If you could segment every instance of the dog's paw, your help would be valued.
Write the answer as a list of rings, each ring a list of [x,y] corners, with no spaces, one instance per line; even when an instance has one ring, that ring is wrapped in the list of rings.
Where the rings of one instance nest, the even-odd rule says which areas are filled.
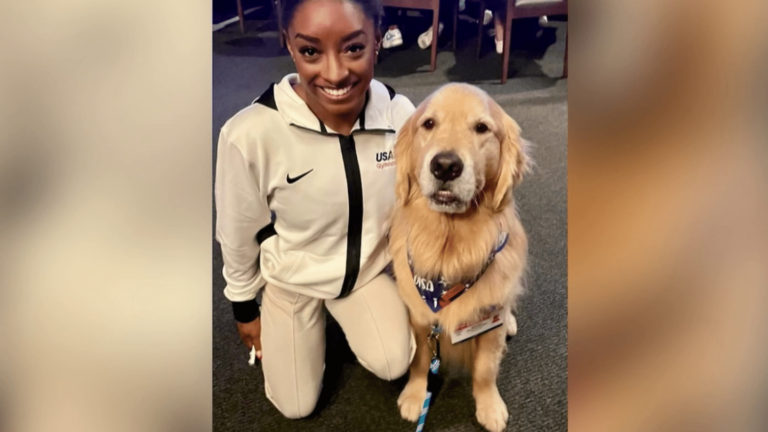
[[[507,317],[507,323],[506,327],[508,336],[514,336],[517,334],[518,328],[516,318],[512,313],[509,313]]]
[[[409,382],[398,398],[397,402],[402,418],[415,423],[419,419],[426,396],[426,386],[422,386]]]
[[[477,409],[476,414],[478,422],[490,432],[502,432],[506,427],[509,416],[507,406],[498,394],[483,400],[477,400]]]

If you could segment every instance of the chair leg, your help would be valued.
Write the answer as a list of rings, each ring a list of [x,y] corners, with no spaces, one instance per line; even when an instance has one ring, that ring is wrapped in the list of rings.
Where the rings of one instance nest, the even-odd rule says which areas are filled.
[[[433,35],[431,51],[431,67],[430,71],[433,72],[436,70],[436,62],[437,52],[439,33],[439,0],[433,0],[433,26],[432,24]]]
[[[459,0],[453,0],[453,28],[452,45],[452,49],[455,53],[457,49],[457,36],[458,24],[459,4]]]
[[[568,36],[567,27],[566,29],[566,39],[565,52],[564,59],[563,74],[563,78],[567,78],[568,76]]]
[[[285,39],[284,30],[282,26],[282,9],[281,0],[275,0],[275,4],[277,12],[278,29],[279,35],[279,43],[281,48],[286,48],[286,43]]]
[[[481,0],[479,3],[479,8],[480,12],[478,20],[478,25],[477,48],[477,58],[479,59],[481,55],[483,36],[483,21],[485,9],[485,2]]]
[[[504,34],[502,66],[502,71],[501,84],[506,83],[508,75],[509,69],[510,46],[513,15],[514,4],[514,0],[507,0],[507,5],[505,21]]]
[[[244,15],[241,0],[237,0],[237,5],[239,21],[239,25],[241,32],[241,33],[245,33],[244,28]]]

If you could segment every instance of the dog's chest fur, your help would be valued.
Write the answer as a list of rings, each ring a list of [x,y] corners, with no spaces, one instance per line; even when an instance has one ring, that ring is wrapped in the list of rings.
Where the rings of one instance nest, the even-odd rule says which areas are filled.
[[[479,273],[493,248],[502,229],[502,225],[486,214],[478,213],[475,217],[459,219],[432,214],[426,215],[422,212],[407,214],[408,233],[407,242],[413,261],[414,269],[421,276],[432,278],[440,276],[453,283],[470,278]]]
[[[512,207],[501,213],[493,213],[485,209],[479,209],[467,217],[452,217],[430,211],[425,204],[414,202],[409,206],[397,208],[393,222],[392,251],[401,295],[417,321],[425,323],[436,319],[446,326],[452,327],[474,317],[484,308],[491,305],[511,306],[525,262],[527,246],[524,234]],[[497,256],[494,263],[470,290],[436,314],[429,309],[418,294],[407,261],[407,255],[410,250],[415,273],[422,277],[433,278],[440,276],[452,283],[476,276],[481,270],[502,231],[509,233],[508,245]]]

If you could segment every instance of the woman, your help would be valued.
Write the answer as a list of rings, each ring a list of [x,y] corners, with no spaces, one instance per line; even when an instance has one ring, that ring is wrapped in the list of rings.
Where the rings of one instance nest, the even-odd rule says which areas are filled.
[[[262,361],[267,398],[288,418],[300,418],[312,413],[320,392],[324,367],[325,335],[324,305],[339,323],[360,363],[382,379],[393,380],[405,374],[415,349],[405,307],[398,296],[394,282],[382,272],[390,260],[386,246],[387,221],[394,202],[394,161],[392,155],[396,132],[414,110],[412,102],[372,78],[375,56],[381,42],[379,27],[382,9],[377,0],[283,0],[286,42],[298,74],[290,74],[227,122],[220,132],[216,173],[217,240],[221,243],[226,283],[225,296],[231,301],[240,336],[249,348],[254,347]],[[254,298],[264,288],[261,311]]]

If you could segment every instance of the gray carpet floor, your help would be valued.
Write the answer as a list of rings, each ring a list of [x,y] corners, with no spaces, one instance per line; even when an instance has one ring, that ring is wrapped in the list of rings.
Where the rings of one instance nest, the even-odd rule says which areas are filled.
[[[453,81],[469,82],[486,90],[521,126],[524,138],[532,142],[536,168],[515,193],[530,243],[530,272],[527,291],[518,316],[519,334],[508,341],[509,350],[502,363],[498,386],[510,412],[509,431],[567,431],[567,213],[566,209],[567,111],[567,80],[560,79],[565,45],[565,22],[551,20],[549,26],[541,29],[535,19],[514,21],[509,81],[500,86],[501,59],[493,50],[493,40],[487,36],[482,59],[475,58],[476,27],[460,20],[458,52],[449,51],[450,30],[443,34],[436,72],[429,73],[429,51],[417,48],[415,37],[430,24],[423,18],[408,18],[402,25],[405,45],[382,53],[375,76],[418,104],[440,85]],[[239,340],[230,307],[223,295],[222,261],[218,243],[213,242],[213,426],[215,431],[414,431],[416,425],[401,419],[395,402],[408,377],[391,382],[381,381],[357,363],[339,327],[328,314],[326,366],[323,391],[316,411],[307,419],[287,421],[265,397],[261,367],[247,365],[248,352]],[[256,98],[271,83],[294,71],[288,53],[278,47],[277,34],[271,21],[252,18],[246,21],[246,35],[235,24],[213,34],[213,153],[215,159],[217,134],[225,121]],[[484,431],[475,418],[470,376],[459,371],[446,373],[427,419],[425,431]]]

